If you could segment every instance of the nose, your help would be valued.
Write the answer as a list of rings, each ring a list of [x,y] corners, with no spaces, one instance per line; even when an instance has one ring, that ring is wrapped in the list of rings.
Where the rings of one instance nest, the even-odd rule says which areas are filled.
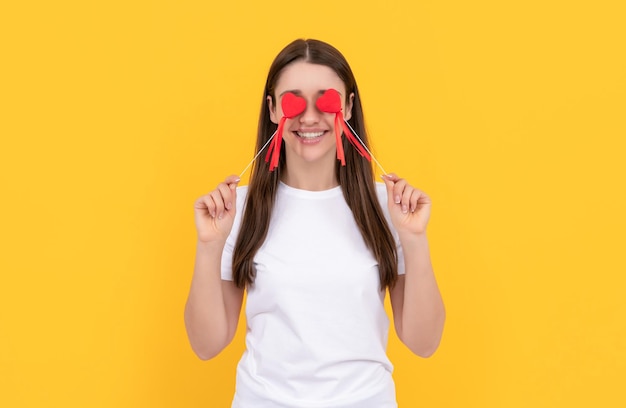
[[[304,112],[300,116],[300,123],[304,125],[309,126],[318,123],[322,114],[322,112],[318,109],[316,105],[315,100],[311,101],[308,101]]]

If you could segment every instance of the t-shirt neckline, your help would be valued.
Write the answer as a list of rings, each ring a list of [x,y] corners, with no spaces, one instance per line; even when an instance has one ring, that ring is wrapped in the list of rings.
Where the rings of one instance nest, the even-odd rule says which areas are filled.
[[[319,199],[336,197],[337,196],[342,195],[342,190],[340,185],[326,190],[316,191],[307,190],[295,188],[288,185],[281,181],[279,183],[279,191],[292,196],[304,198],[317,198]]]

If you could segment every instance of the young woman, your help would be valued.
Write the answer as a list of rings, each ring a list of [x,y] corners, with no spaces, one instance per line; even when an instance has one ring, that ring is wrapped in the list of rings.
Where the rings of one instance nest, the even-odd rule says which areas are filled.
[[[268,148],[267,160],[256,160],[248,186],[237,187],[240,178],[232,175],[195,202],[195,218],[198,235],[195,269],[185,312],[185,321],[191,346],[201,359],[211,359],[230,343],[237,328],[244,290],[247,290],[246,313],[246,350],[239,363],[233,407],[253,408],[278,407],[386,408],[397,406],[391,364],[386,355],[389,320],[384,309],[384,296],[389,289],[395,329],[401,341],[419,356],[428,357],[438,348],[446,315],[431,264],[426,229],[431,207],[430,197],[393,173],[383,176],[384,183],[374,182],[372,165],[360,144],[368,144],[359,92],[352,72],[345,58],[333,47],[317,40],[296,40],[280,52],[271,66],[265,88],[258,131],[257,152]],[[354,129],[359,141],[342,125],[343,118]],[[344,132],[334,133],[340,125]]]

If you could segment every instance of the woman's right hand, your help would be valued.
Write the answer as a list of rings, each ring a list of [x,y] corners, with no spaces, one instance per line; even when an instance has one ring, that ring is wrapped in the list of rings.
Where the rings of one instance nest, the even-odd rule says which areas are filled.
[[[241,180],[237,175],[232,175],[228,177],[212,191],[196,200],[194,206],[196,227],[199,241],[207,243],[212,242],[225,242],[232,228],[236,212],[236,193],[237,183]]]

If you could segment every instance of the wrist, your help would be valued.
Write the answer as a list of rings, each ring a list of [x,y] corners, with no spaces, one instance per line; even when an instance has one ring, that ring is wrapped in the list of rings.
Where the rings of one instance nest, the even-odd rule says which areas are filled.
[[[198,238],[197,243],[197,250],[200,252],[214,253],[217,252],[221,254],[224,248],[225,244],[225,240],[214,240],[204,241]]]
[[[427,236],[426,231],[417,233],[413,232],[399,232],[399,238],[401,242],[404,247],[408,246],[413,245],[427,244],[428,240]]]

